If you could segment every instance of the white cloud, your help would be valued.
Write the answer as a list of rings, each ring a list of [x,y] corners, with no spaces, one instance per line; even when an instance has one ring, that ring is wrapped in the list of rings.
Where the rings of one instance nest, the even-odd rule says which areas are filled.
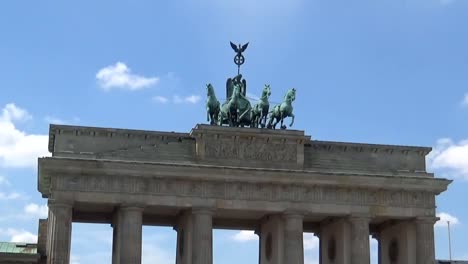
[[[10,228],[6,229],[0,229],[0,234],[9,236],[10,238],[10,242],[18,242],[33,243],[37,243],[37,235],[32,234],[32,233],[22,229],[21,230]]]
[[[40,218],[47,218],[48,216],[48,206],[46,205],[39,205],[34,203],[30,203],[24,207],[24,212],[28,215],[34,216]]]
[[[168,102],[169,100],[168,98],[161,96],[155,96],[151,99],[154,101],[158,103],[160,103],[164,104]]]
[[[116,88],[124,89],[133,91],[149,87],[158,83],[160,79],[159,77],[145,77],[131,73],[131,69],[127,67],[126,63],[118,62],[114,65],[111,65],[100,69],[96,75],[98,82],[103,89],[107,91]]]
[[[315,236],[311,233],[305,233],[304,232],[303,237],[304,250],[310,250],[318,248],[319,244],[319,238]]]
[[[304,264],[319,264],[319,260],[315,259],[313,259],[305,258],[304,260]]]
[[[73,255],[71,255],[70,260],[70,264],[80,264],[80,260],[79,256]]]
[[[436,147],[434,147],[432,152],[427,156],[428,164],[431,169],[448,169],[454,177],[459,178],[463,178],[468,180],[468,140],[464,140],[456,143],[452,140],[448,138],[442,138],[437,141]]]
[[[25,110],[18,107],[14,104],[13,103],[9,103],[4,107],[2,111],[2,115],[0,117],[0,121],[7,122],[20,121],[24,121],[32,118],[32,116]]]
[[[189,96],[184,98],[184,99],[186,102],[194,104],[200,101],[201,97],[197,95],[191,95]]]
[[[10,186],[10,182],[8,180],[5,176],[0,175],[0,185]]]
[[[190,103],[195,104],[199,102],[201,98],[200,96],[196,95],[192,95],[184,97],[181,97],[177,95],[174,95],[173,98],[173,102],[177,104],[182,103]]]
[[[255,241],[259,239],[258,235],[255,234],[254,231],[245,230],[241,230],[233,236],[232,237],[233,240],[240,242]]]
[[[0,167],[35,167],[37,163],[37,158],[41,156],[48,156],[49,154],[47,149],[48,143],[48,135],[43,135],[29,134],[16,128],[14,121],[22,121],[32,118],[27,111],[18,107],[13,104],[7,104],[3,109],[0,118]]]
[[[143,243],[142,248],[142,264],[151,264],[155,263],[162,264],[173,264],[174,262],[175,257],[174,255],[153,244],[145,243]]]
[[[46,123],[55,124],[75,124],[79,122],[81,118],[75,117],[71,120],[66,120],[52,116],[46,116],[44,119],[44,120]]]
[[[468,93],[465,93],[462,103],[462,106],[467,106],[468,108]]]
[[[0,201],[3,200],[14,200],[21,199],[22,197],[19,193],[15,192],[7,193],[9,194],[2,192],[0,192]]]
[[[458,218],[447,213],[441,212],[442,213],[437,213],[439,214],[435,215],[441,219],[437,221],[435,225],[435,227],[447,227],[448,223],[447,222],[449,221],[451,226],[454,225],[458,225],[459,223],[459,222]]]

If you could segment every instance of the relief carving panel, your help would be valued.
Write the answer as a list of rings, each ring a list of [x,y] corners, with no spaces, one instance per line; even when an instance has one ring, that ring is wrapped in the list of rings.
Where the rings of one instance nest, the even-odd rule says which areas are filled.
[[[205,157],[210,158],[224,159],[253,160],[266,161],[297,162],[297,145],[292,143],[270,142],[262,142],[246,140],[237,140],[233,139],[229,140],[224,139],[222,140],[211,140],[205,143]]]
[[[100,176],[89,176],[77,178],[72,176],[53,177],[53,189],[63,191],[74,191],[116,193],[130,193],[192,197],[222,199],[264,201],[284,201],[314,203],[330,203],[339,204],[370,205],[429,208],[432,212],[434,205],[434,194],[426,192],[415,193],[406,191],[374,190],[326,186],[309,186],[274,183],[267,183],[263,184],[243,182],[221,182],[207,181],[203,182],[197,181],[154,178],[126,177]]]

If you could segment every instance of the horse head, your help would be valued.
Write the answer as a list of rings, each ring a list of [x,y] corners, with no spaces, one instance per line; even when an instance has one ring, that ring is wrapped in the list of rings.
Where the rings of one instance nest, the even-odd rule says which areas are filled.
[[[268,98],[271,94],[271,89],[269,84],[265,84],[265,86],[262,93],[262,97],[264,97]]]
[[[207,96],[210,96],[214,94],[214,89],[211,83],[210,83],[206,85],[207,92]]]
[[[289,90],[288,91],[285,96],[285,101],[287,101],[291,102],[295,100],[296,96],[296,90],[297,89],[293,88]]]

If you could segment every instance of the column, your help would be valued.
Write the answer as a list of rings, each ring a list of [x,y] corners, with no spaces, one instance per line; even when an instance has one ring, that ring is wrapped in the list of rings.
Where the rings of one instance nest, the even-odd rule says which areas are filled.
[[[120,215],[120,210],[116,210],[113,215],[112,221],[113,233],[112,254],[112,264],[120,264],[120,252],[121,248],[119,236],[119,223],[121,222],[120,218],[121,214]]]
[[[416,255],[416,229],[415,225],[412,221],[400,220],[391,220],[378,226],[379,231],[378,235],[379,241],[379,264],[392,264],[396,263],[401,264],[413,264],[417,262]]]
[[[192,264],[212,264],[212,220],[213,212],[212,210],[203,208],[204,209],[192,209],[193,228],[192,249]]]
[[[123,264],[132,263],[139,264],[141,263],[142,247],[142,222],[143,208],[131,206],[123,206],[118,209],[117,225],[115,231],[114,243],[116,243],[115,248],[115,258],[113,255],[113,264],[115,260],[119,264]]]
[[[333,219],[328,219],[324,221],[320,224],[320,229],[319,233],[320,237],[320,264],[349,264],[351,259],[350,254],[350,226],[346,218],[335,218]]]
[[[72,230],[72,204],[65,204],[57,203],[49,201],[49,213],[47,245],[47,264],[69,264],[70,260],[71,230]]]
[[[268,215],[261,220],[260,227],[260,237],[259,248],[260,246],[259,256],[260,264],[283,264],[284,256],[284,251],[285,247],[284,242],[284,236],[285,232],[284,227],[284,219],[282,215]]]
[[[303,216],[299,214],[291,213],[287,213],[283,216],[284,218],[284,249],[285,247],[284,256],[284,263],[293,264],[304,264],[303,236]]]
[[[435,262],[434,234],[434,225],[437,218],[429,217],[427,218],[419,218],[415,220],[416,230],[416,254],[417,264],[434,264]]]
[[[177,236],[176,259],[176,264],[191,264],[192,258],[192,234],[193,230],[192,217],[191,211],[187,210],[179,214],[177,222],[174,228],[177,232]]]
[[[369,236],[369,223],[370,219],[367,217],[353,217],[355,216],[349,218],[350,227],[351,255],[351,264],[370,264],[370,259]]]

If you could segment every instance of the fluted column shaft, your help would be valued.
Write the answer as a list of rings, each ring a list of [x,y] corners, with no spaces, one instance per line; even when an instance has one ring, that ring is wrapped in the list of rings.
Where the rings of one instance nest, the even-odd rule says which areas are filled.
[[[284,231],[284,249],[285,247],[284,256],[284,263],[293,264],[304,264],[303,234],[303,216],[299,214],[290,214],[288,213],[284,215],[284,222],[285,226]]]
[[[114,243],[117,243],[118,257],[119,261],[116,263],[123,264],[131,263],[134,264],[140,264],[142,255],[142,222],[143,208],[130,206],[129,206],[119,208],[118,216],[117,227],[116,233],[118,241],[114,240]]]
[[[416,228],[416,251],[417,257],[416,255],[417,264],[434,264],[435,262],[434,234],[434,226],[436,219],[434,218],[423,218],[415,220]]]
[[[351,232],[350,231],[351,239],[350,237],[351,245],[351,264],[370,264],[370,259],[369,236],[369,223],[370,219],[366,217],[349,217],[350,228]]]
[[[47,264],[69,264],[70,260],[71,235],[72,225],[72,206],[69,204],[49,203],[48,235],[47,244]]]
[[[193,224],[192,255],[192,264],[212,264],[212,219],[213,211],[206,209],[192,209]]]

